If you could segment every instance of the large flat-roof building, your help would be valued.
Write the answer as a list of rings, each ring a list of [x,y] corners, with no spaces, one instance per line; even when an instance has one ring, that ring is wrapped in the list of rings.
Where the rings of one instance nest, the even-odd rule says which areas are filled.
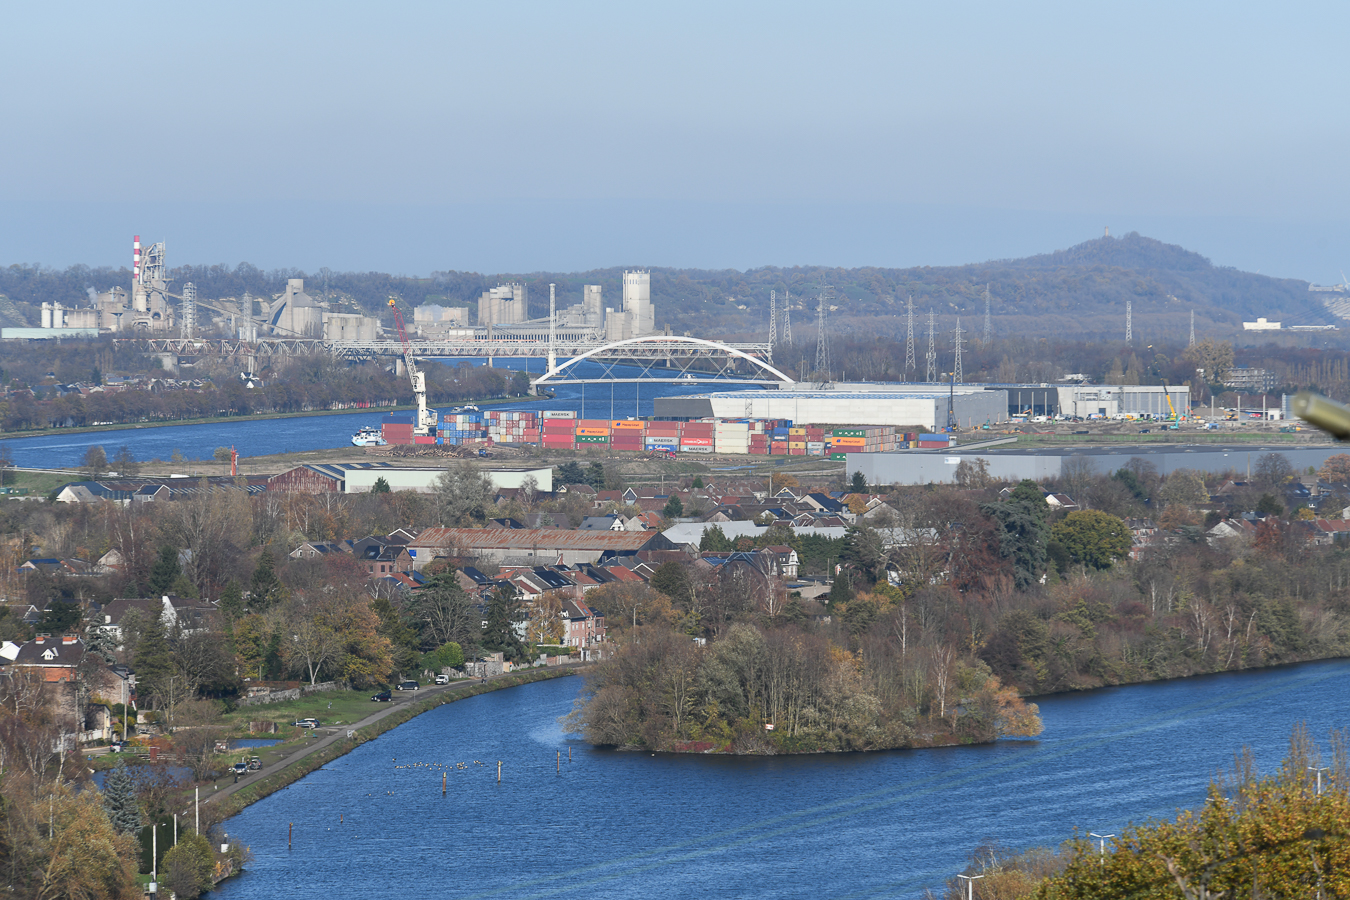
[[[809,390],[731,391],[681,397],[658,398],[655,402],[654,416],[667,419],[722,418],[764,418],[787,419],[795,423],[905,426],[937,430],[947,426],[949,400],[956,418],[962,427],[975,427],[1007,421],[1009,401],[1005,390],[978,385],[909,385],[845,384],[832,389]]]
[[[440,475],[447,470],[445,466],[425,467],[404,467],[385,462],[310,464],[300,466],[271,477],[268,481],[268,490],[310,493],[369,493],[379,479],[383,478],[392,491],[409,490],[424,493],[432,492]],[[482,470],[497,489],[517,489],[523,486],[527,478],[534,478],[536,491],[552,493],[552,467],[536,468]]]
[[[1014,482],[1028,478],[1038,481],[1062,476],[1066,464],[1085,466],[1099,474],[1114,473],[1134,457],[1152,464],[1162,476],[1183,469],[1215,473],[1234,471],[1245,475],[1253,469],[1261,457],[1271,453],[1283,454],[1296,471],[1322,467],[1328,458],[1345,451],[1339,447],[1289,448],[1284,446],[1236,444],[1227,446],[1168,444],[1096,448],[1054,448],[1038,450],[958,449],[849,454],[848,472],[861,471],[869,483],[876,485],[954,483],[956,467],[964,460],[984,459],[991,477]]]

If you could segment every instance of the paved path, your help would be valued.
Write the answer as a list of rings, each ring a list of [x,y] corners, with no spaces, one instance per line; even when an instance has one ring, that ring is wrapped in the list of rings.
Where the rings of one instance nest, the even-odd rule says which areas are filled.
[[[378,704],[380,708],[368,716],[350,725],[316,729],[312,740],[288,754],[278,761],[259,770],[242,775],[237,783],[232,783],[201,798],[205,802],[230,795],[267,776],[278,773],[310,755],[346,737],[347,731],[355,731],[381,720],[404,708],[407,703],[414,702],[429,695],[462,692],[470,686],[481,683],[478,679],[465,679],[443,686],[431,686],[420,688],[414,692],[394,692],[395,701]],[[551,668],[557,670],[573,671],[587,664],[579,663]],[[488,683],[507,678],[515,672],[502,675],[489,677]],[[318,734],[326,735],[319,739]]]

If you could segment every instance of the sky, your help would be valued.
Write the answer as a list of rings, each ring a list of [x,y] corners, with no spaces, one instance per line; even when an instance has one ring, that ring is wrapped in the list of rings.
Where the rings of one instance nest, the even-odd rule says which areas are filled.
[[[136,8],[90,3],[13,5],[0,36],[0,263],[129,265],[131,237],[166,242],[169,264],[216,263],[422,275],[453,269],[492,273],[646,266],[747,269],[767,265],[948,265],[1049,252],[1100,236],[1137,231],[1248,271],[1334,284],[1350,266],[1349,73],[1341,46],[1350,29],[1350,5],[1214,3],[757,3],[315,2],[150,5]]]

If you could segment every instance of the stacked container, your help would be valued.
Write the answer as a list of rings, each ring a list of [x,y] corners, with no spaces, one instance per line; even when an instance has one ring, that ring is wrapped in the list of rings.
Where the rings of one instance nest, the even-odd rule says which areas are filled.
[[[711,453],[715,451],[715,427],[713,421],[686,422],[681,429],[680,438],[680,452]]]
[[[383,439],[390,444],[412,444],[414,424],[410,414],[400,414],[392,417],[382,423],[381,428]]]
[[[716,452],[720,454],[725,453],[741,455],[747,454],[750,448],[749,441],[750,433],[748,424],[744,422],[719,422],[714,424],[714,445]]]
[[[644,431],[644,449],[671,452],[678,452],[680,443],[681,423],[677,422],[649,422]]]
[[[541,440],[542,446],[548,449],[575,449],[576,423],[575,413],[568,411],[565,415],[554,411],[542,413],[541,428]]]
[[[578,448],[599,445],[609,445],[610,424],[609,420],[598,420],[576,419],[576,444]]]
[[[637,420],[615,420],[610,423],[610,443],[613,450],[642,451],[644,447],[644,441],[645,423]]]

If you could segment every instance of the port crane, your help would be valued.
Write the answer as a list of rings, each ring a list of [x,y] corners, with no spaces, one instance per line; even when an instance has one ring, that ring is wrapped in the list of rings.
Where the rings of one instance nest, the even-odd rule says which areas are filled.
[[[417,404],[417,416],[413,432],[415,436],[436,436],[437,414],[428,408],[425,381],[425,373],[418,368],[412,355],[410,341],[406,333],[405,323],[395,297],[390,297],[388,303],[393,312],[398,336],[403,352],[403,356]]]

